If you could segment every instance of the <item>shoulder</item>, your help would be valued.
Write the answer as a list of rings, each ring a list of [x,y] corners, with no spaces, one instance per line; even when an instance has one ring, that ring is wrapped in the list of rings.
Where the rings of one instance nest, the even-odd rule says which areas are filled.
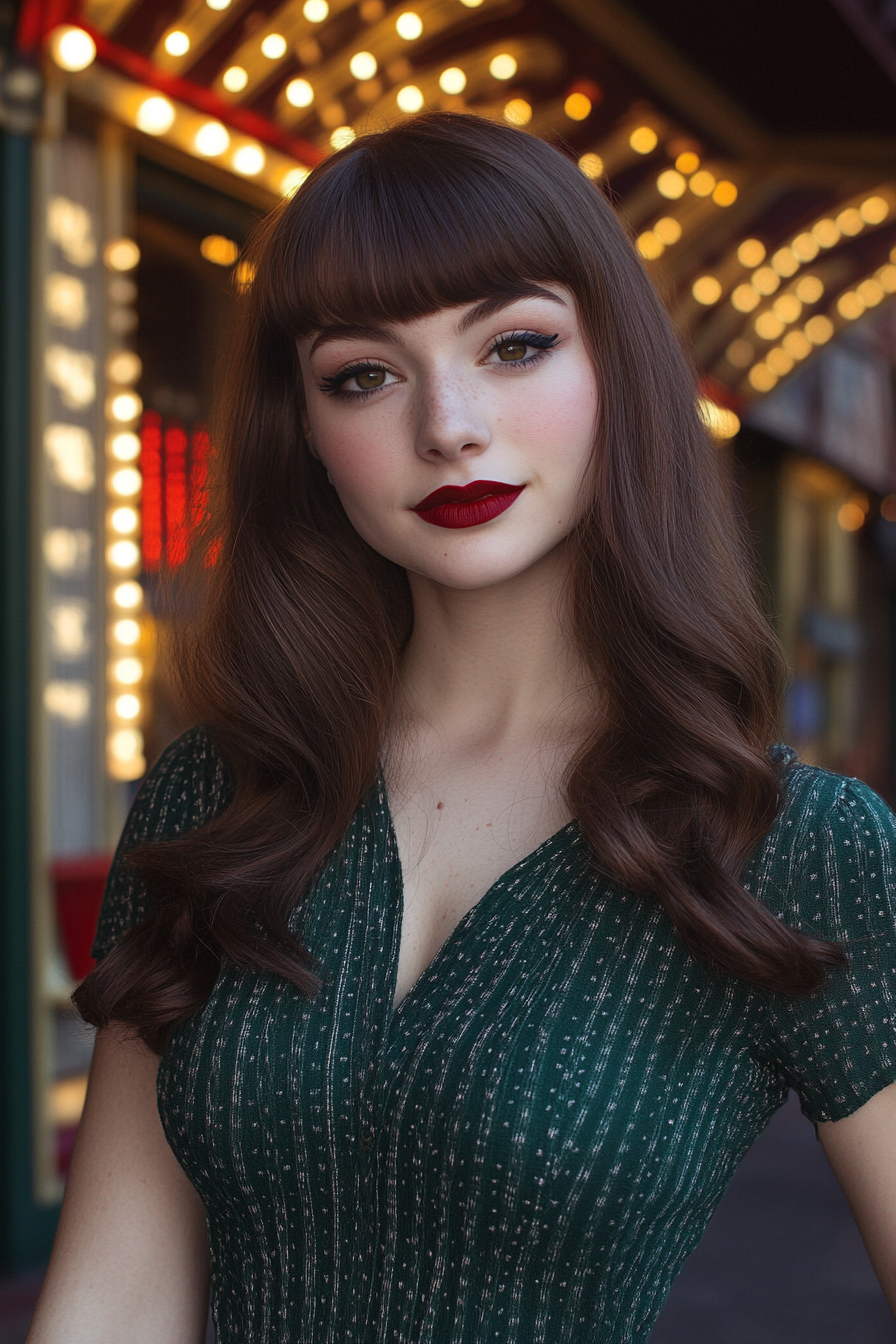
[[[231,771],[207,729],[198,725],[183,734],[167,747],[147,775],[133,803],[122,838],[129,848],[143,840],[161,839],[200,827],[225,807],[232,793]]]
[[[777,746],[771,752],[781,772],[782,804],[777,820],[745,866],[743,884],[782,920],[806,933],[843,942],[880,934],[892,936],[896,920],[896,819],[884,800],[862,781],[802,763],[790,749]]]
[[[128,859],[131,851],[141,843],[170,839],[201,827],[226,808],[233,792],[232,774],[207,729],[195,727],[176,739],[162,754],[147,775],[134,801],[124,827],[108,878],[92,954],[98,959],[107,954],[121,937],[145,918],[151,908],[145,882]]]

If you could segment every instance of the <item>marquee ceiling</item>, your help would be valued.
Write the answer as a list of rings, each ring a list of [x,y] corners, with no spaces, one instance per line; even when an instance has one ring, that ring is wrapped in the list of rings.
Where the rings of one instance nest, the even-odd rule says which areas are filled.
[[[702,0],[677,6],[642,0],[387,0],[91,0],[66,8],[64,0],[27,0],[19,22],[20,51],[45,49],[65,65],[61,23],[82,27],[94,40],[97,60],[65,75],[70,97],[97,106],[130,128],[146,153],[158,142],[217,171],[229,191],[271,201],[298,188],[308,168],[356,135],[430,106],[466,110],[508,122],[557,144],[608,191],[633,230],[641,254],[679,329],[690,342],[714,400],[739,409],[769,392],[845,327],[896,294],[896,142],[836,108],[853,106],[833,76],[827,104],[811,69],[801,68],[795,83],[816,89],[817,111],[790,107],[791,116],[769,115],[770,86],[781,104],[778,71],[766,81],[749,60],[732,61],[729,93],[718,40],[706,46],[685,24],[681,43],[673,43],[675,9],[698,12]],[[868,106],[889,87],[887,74],[865,54]],[[848,74],[856,52],[843,45]],[[826,134],[812,135],[813,116]]]

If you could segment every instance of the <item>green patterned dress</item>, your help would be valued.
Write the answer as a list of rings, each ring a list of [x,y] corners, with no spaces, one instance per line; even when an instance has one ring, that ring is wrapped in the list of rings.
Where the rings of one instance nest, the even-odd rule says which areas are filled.
[[[399,1008],[393,1011],[402,911],[401,871],[383,780],[378,777],[294,921],[326,970],[324,989],[309,1003],[287,982],[224,965],[206,1006],[174,1033],[160,1062],[158,1097],[164,1133],[207,1208],[214,1317],[221,1344],[643,1344],[684,1259],[698,1241],[741,1159],[794,1087],[812,1122],[843,1118],[896,1078],[896,821],[866,785],[799,764],[785,748],[775,748],[788,769],[786,806],[744,871],[749,891],[790,925],[849,944],[852,964],[811,997],[787,998],[712,973],[690,956],[657,902],[633,895],[597,872],[577,823],[573,821],[504,873],[460,923]],[[228,774],[208,735],[197,728],[172,745],[151,772],[134,805],[111,873],[95,948],[103,956],[145,913],[145,894],[124,856],[135,842],[196,827],[228,803]]]

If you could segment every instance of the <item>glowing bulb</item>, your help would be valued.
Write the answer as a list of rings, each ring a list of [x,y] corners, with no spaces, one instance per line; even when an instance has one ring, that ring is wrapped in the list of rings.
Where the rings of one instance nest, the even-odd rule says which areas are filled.
[[[326,0],[306,0],[303,9],[303,14],[308,22],[317,24],[322,22],[328,17],[329,11],[329,5]]]
[[[294,78],[286,87],[285,95],[288,102],[293,106],[299,108],[307,107],[313,102],[314,92],[310,83],[305,78]]]
[[[594,180],[598,179],[603,175],[604,169],[604,163],[601,157],[597,153],[589,152],[580,157],[578,161],[578,166],[583,173],[588,177]]]
[[[583,121],[590,115],[592,108],[591,99],[581,92],[573,92],[566,99],[564,103],[564,111],[567,117],[575,121]]]
[[[126,646],[131,646],[139,643],[140,633],[140,627],[138,622],[132,619],[126,618],[117,621],[113,627],[113,637],[117,643]]]
[[[698,409],[702,421],[713,436],[720,439],[729,439],[733,437],[739,432],[741,425],[739,417],[731,410],[718,404],[707,398],[699,398]]]
[[[139,563],[140,553],[136,544],[130,540],[115,541],[107,550],[107,559],[112,568],[121,570],[132,569]]]
[[[841,237],[841,231],[838,226],[833,220],[826,218],[818,221],[811,230],[812,235],[821,247],[830,248],[836,245]]]
[[[820,250],[818,242],[810,232],[803,232],[796,236],[791,244],[792,251],[799,260],[804,263],[814,260]]]
[[[773,304],[773,311],[782,322],[789,324],[798,320],[803,310],[803,304],[795,293],[782,294]]]
[[[367,80],[372,78],[376,75],[378,66],[376,59],[370,52],[362,51],[353,55],[349,63],[350,72],[355,80]]]
[[[265,152],[258,145],[245,145],[236,150],[232,159],[233,168],[241,174],[247,176],[255,176],[264,168],[266,160]]]
[[[636,241],[637,248],[641,256],[646,260],[654,260],[659,258],[665,250],[665,245],[654,231],[648,230],[639,235]]]
[[[198,129],[193,138],[194,147],[198,153],[205,157],[217,157],[226,151],[230,144],[230,136],[226,128],[220,122],[210,121],[205,123]]]
[[[227,91],[233,93],[239,93],[245,88],[248,82],[248,73],[243,67],[235,65],[228,68],[222,77],[222,84]]]
[[[737,257],[743,266],[752,268],[761,264],[766,255],[766,247],[757,239],[750,238],[743,241],[738,248]]]
[[[168,34],[164,42],[164,47],[168,54],[177,57],[183,56],[189,52],[191,44],[189,36],[181,30],[175,30]]]
[[[663,244],[668,246],[673,245],[679,241],[682,235],[682,226],[675,218],[667,216],[657,220],[653,227],[653,231]]]
[[[77,72],[87,68],[94,61],[96,54],[96,47],[93,39],[86,31],[76,26],[62,25],[53,31],[50,41],[50,48],[53,59],[61,69],[71,72]]]
[[[673,169],[668,169],[659,175],[657,179],[657,188],[661,195],[668,199],[677,199],[681,197],[686,189],[686,180],[679,172]]]
[[[204,237],[200,244],[200,253],[204,259],[214,264],[226,267],[233,265],[239,258],[239,248],[236,242],[224,236],[215,234]]]
[[[738,190],[735,184],[727,180],[721,180],[716,185],[712,193],[712,198],[716,205],[724,208],[730,206],[737,200],[738,194]]]
[[[896,265],[892,264],[888,264],[880,268],[876,274],[876,278],[885,292],[889,294],[896,293]]]
[[[640,154],[649,154],[655,149],[658,142],[658,136],[651,126],[641,126],[634,129],[629,138],[629,145],[636,152]]]
[[[801,278],[797,283],[795,290],[797,296],[804,304],[814,304],[821,298],[824,292],[824,284],[819,278],[813,275],[808,275]]]
[[[692,286],[692,293],[694,298],[703,305],[708,306],[715,304],[722,295],[722,285],[715,276],[706,275],[698,278]]]
[[[108,747],[111,755],[121,762],[128,762],[141,753],[143,748],[143,736],[137,729],[121,729],[110,734],[108,740]]]
[[[866,224],[858,209],[851,207],[840,212],[836,218],[836,224],[843,235],[854,236],[861,232]]]
[[[772,371],[780,377],[785,376],[791,371],[794,365],[794,358],[783,348],[779,346],[769,351],[766,356],[765,362]]]
[[[851,500],[843,504],[837,513],[837,521],[842,530],[849,532],[857,531],[864,525],[866,517],[866,511],[857,501]]]
[[[108,411],[110,418],[123,423],[131,422],[140,415],[143,405],[142,400],[137,393],[129,391],[117,394],[112,397],[108,405]]]
[[[509,101],[505,106],[503,112],[504,118],[510,125],[523,126],[529,123],[532,117],[532,107],[527,101],[521,98],[517,98]]]
[[[126,720],[131,720],[139,717],[141,710],[141,703],[139,697],[131,693],[126,693],[117,697],[113,703],[114,712],[117,717]]]
[[[864,303],[866,307],[875,307],[885,298],[885,291],[881,284],[874,278],[867,278],[858,285],[856,291],[858,296]]]
[[[696,172],[700,165],[700,158],[696,153],[689,151],[685,151],[677,156],[675,162],[675,166],[678,171],[686,176]]]
[[[761,301],[759,294],[748,284],[741,284],[736,287],[731,296],[732,305],[740,312],[748,313],[754,310]]]
[[[140,377],[142,372],[142,362],[135,352],[127,350],[118,350],[110,353],[106,361],[106,375],[109,380],[121,384],[136,382]]]
[[[214,11],[223,11],[230,7],[231,0],[206,0],[207,6]]]
[[[466,7],[471,9],[480,7],[484,0],[461,0],[461,3]]]
[[[355,131],[348,125],[336,127],[332,132],[329,138],[331,147],[335,150],[343,149],[353,142],[356,137]]]
[[[754,359],[755,349],[750,342],[742,338],[737,338],[728,345],[726,352],[726,358],[733,367],[740,368],[747,368]]]
[[[111,488],[113,493],[122,497],[128,497],[138,494],[142,485],[142,477],[140,472],[132,467],[127,467],[115,472],[111,479]]]
[[[518,64],[515,58],[511,54],[503,53],[492,58],[489,67],[490,74],[496,79],[505,81],[514,77],[517,72]]]
[[[802,331],[790,331],[784,338],[782,343],[784,347],[795,360],[801,360],[805,358],[811,353],[812,345]]]
[[[133,432],[123,432],[113,435],[109,443],[109,449],[113,457],[117,460],[123,462],[135,461],[140,455],[141,447],[139,437]]]
[[[771,265],[778,275],[788,278],[794,275],[799,268],[800,263],[790,247],[782,247],[775,252],[771,259]]]
[[[449,67],[442,72],[439,78],[439,86],[444,93],[451,95],[458,95],[465,89],[467,81],[464,71],[458,67]]]
[[[778,383],[778,377],[766,363],[758,363],[749,372],[749,382],[757,391],[768,392]]]
[[[396,22],[396,31],[403,40],[413,40],[421,36],[423,29],[422,21],[416,13],[407,12],[400,15]]]
[[[766,311],[757,316],[754,322],[754,328],[757,334],[764,340],[776,340],[783,332],[784,324],[778,316],[772,311]]]
[[[804,334],[813,345],[821,345],[830,340],[834,333],[833,323],[825,316],[819,314],[809,319],[804,328]]]
[[[142,102],[137,110],[135,121],[137,128],[146,134],[155,135],[161,135],[167,132],[173,124],[175,119],[175,110],[171,102],[166,98],[160,95],[153,95]]]
[[[688,184],[691,191],[694,195],[702,198],[710,196],[714,190],[716,185],[716,179],[714,175],[707,170],[703,169],[696,172],[690,179]]]
[[[890,212],[890,206],[884,198],[879,196],[872,196],[865,200],[859,208],[859,213],[862,219],[866,224],[877,225],[887,218]]]
[[[122,684],[127,685],[137,684],[143,676],[143,666],[142,661],[134,657],[124,657],[115,663],[112,670],[114,678]]]
[[[768,266],[763,266],[756,270],[751,279],[752,286],[760,295],[769,296],[777,291],[781,282],[780,277],[775,270]]]
[[[416,113],[423,107],[424,99],[421,91],[416,85],[407,85],[400,89],[396,96],[397,104],[401,111],[408,113]]]
[[[119,534],[127,535],[136,531],[139,519],[135,508],[124,506],[115,509],[111,515],[110,521],[112,529]]]
[[[298,167],[287,172],[281,181],[280,188],[282,195],[286,197],[291,197],[301,186],[309,175],[309,169]]]
[[[124,610],[137,610],[143,603],[143,589],[137,581],[128,581],[115,586],[112,595],[113,601],[116,606]]]
[[[862,298],[855,291],[847,291],[840,296],[837,302],[837,309],[841,316],[847,320],[852,321],[857,319],[864,313],[866,306]]]
[[[120,272],[126,272],[135,268],[140,261],[140,251],[138,245],[133,240],[126,238],[118,238],[107,243],[103,252],[104,263],[110,269]]]
[[[280,59],[285,55],[287,48],[287,43],[285,37],[278,33],[273,33],[266,36],[261,43],[261,49],[262,53],[266,58],[274,60]]]

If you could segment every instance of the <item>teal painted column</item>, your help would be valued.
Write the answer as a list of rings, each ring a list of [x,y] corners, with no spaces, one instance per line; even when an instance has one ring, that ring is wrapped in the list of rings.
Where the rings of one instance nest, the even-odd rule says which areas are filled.
[[[0,134],[0,820],[0,994],[2,998],[2,1028],[0,1032],[0,1080],[3,1088],[0,1138],[0,1268],[6,1272],[32,1265],[49,1255],[58,1210],[35,1205],[33,1196],[32,1115],[30,1060],[29,811],[29,466],[29,367],[31,144],[27,135]]]

